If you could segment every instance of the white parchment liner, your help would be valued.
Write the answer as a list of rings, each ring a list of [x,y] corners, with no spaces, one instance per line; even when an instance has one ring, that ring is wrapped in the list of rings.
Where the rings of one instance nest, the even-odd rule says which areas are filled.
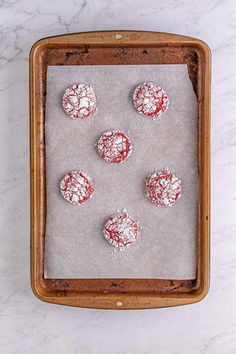
[[[102,277],[184,279],[193,279],[196,275],[196,237],[197,215],[197,100],[185,65],[118,65],[114,66],[48,66],[47,79],[46,124],[46,162],[47,210],[45,257],[45,278],[97,278]],[[169,167],[182,181],[183,196],[172,208],[156,208],[145,198],[144,179],[157,168]],[[126,251],[116,253],[103,237],[102,230],[106,217],[124,207],[135,220],[139,220],[141,228],[139,240]],[[139,115],[132,106],[131,99],[134,88],[143,81],[154,81],[165,89],[170,99],[169,111],[156,121]],[[65,113],[62,107],[62,98],[65,88],[74,83],[86,83],[92,86],[97,96],[98,104],[98,113],[85,122],[72,121]],[[109,129],[118,129],[128,134],[133,143],[133,153],[122,165],[110,166],[97,155],[95,144],[101,133]],[[60,196],[59,183],[64,174],[73,169],[81,169],[89,174],[95,181],[95,193],[92,199],[82,206],[72,206]]]

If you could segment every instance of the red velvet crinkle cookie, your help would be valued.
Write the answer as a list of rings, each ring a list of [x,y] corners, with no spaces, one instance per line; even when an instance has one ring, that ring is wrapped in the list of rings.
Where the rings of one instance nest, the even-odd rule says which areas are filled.
[[[65,111],[68,116],[74,120],[84,120],[88,118],[97,111],[97,103],[95,94],[92,87],[84,84],[74,84],[66,89],[63,98],[63,106]]]
[[[103,232],[105,238],[109,243],[115,247],[122,249],[129,247],[131,244],[137,240],[139,231],[139,227],[138,223],[133,220],[128,214],[124,212],[120,212],[112,215],[108,218],[105,224]]]
[[[77,205],[83,204],[91,198],[94,192],[94,185],[93,181],[86,173],[82,171],[78,171],[74,170],[67,173],[63,178],[60,184],[60,187],[61,193],[65,200],[72,204]]]
[[[98,154],[105,160],[109,163],[112,164],[117,164],[122,163],[125,159],[129,157],[132,151],[132,144],[130,140],[126,134],[120,131],[109,130],[102,134],[99,140],[98,141],[97,146]]]
[[[133,96],[133,102],[134,106],[138,112],[142,115],[153,118],[153,119],[157,118],[167,110],[169,105],[169,100],[167,95],[164,89],[159,86],[155,83],[151,82],[145,82],[142,84],[138,85],[134,91]]]
[[[146,189],[147,197],[154,205],[159,206],[172,206],[181,196],[181,181],[172,173],[167,169],[163,169],[153,173],[147,178],[146,183]]]

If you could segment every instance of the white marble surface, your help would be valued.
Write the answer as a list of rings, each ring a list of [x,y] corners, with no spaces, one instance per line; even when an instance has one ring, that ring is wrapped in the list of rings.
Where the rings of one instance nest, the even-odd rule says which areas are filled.
[[[0,10],[1,31],[0,36],[0,105],[1,109],[0,130],[0,177],[1,183],[0,206],[1,237],[0,278],[0,353],[30,353],[133,354],[236,354],[236,244],[235,240],[236,222],[235,212],[236,208],[236,160],[236,130],[235,107],[236,81],[236,2],[232,0],[195,1],[153,0],[146,2],[139,0],[133,1],[99,0],[95,1],[57,0],[2,0]],[[29,177],[28,100],[28,55],[31,45],[40,38],[65,33],[102,29],[140,29],[179,33],[201,38],[209,44],[213,52],[212,125],[212,254],[211,290],[207,298],[198,304],[182,307],[157,310],[133,311],[114,311],[71,308],[42,303],[32,295],[29,282]]]

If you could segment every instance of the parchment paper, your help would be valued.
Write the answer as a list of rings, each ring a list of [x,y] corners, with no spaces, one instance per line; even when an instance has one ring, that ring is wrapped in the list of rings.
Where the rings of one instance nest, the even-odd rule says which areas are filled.
[[[46,124],[46,154],[47,210],[45,258],[45,278],[97,278],[101,277],[195,279],[196,259],[197,186],[197,100],[185,65],[118,65],[114,66],[48,66],[47,79]],[[169,167],[182,180],[183,196],[172,208],[157,208],[144,198],[144,179],[157,168]],[[139,240],[126,251],[116,252],[103,237],[102,230],[106,217],[124,207],[135,220],[140,222],[141,230]],[[170,100],[169,111],[156,121],[143,117],[136,112],[131,103],[131,96],[136,85],[145,81],[155,81],[166,90]],[[86,83],[92,86],[97,96],[98,104],[98,113],[85,122],[72,121],[65,113],[62,107],[62,98],[65,88],[74,83]],[[127,132],[133,143],[133,153],[123,164],[116,166],[109,165],[97,155],[95,144],[101,134],[108,129],[118,129]],[[96,188],[92,199],[81,206],[70,205],[62,197],[59,190],[59,182],[66,172],[73,169],[85,170],[95,180]]]

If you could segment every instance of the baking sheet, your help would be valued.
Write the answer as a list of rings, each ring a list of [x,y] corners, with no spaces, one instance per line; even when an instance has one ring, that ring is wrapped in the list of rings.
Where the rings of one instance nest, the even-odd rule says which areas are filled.
[[[107,66],[49,66],[47,74],[46,125],[46,161],[47,213],[45,250],[45,278],[149,278],[172,279],[194,279],[196,275],[196,238],[197,216],[197,102],[188,73],[186,65],[111,65]],[[156,208],[145,198],[144,179],[157,168],[169,167],[182,181],[183,196],[172,208]],[[141,229],[138,241],[125,251],[114,252],[114,248],[103,238],[102,230],[106,217],[124,207],[135,220],[140,222]],[[156,121],[143,117],[136,112],[131,103],[132,92],[136,86],[145,81],[155,81],[166,90],[170,100],[168,112]],[[72,84],[81,83],[91,84],[94,90],[98,101],[98,112],[87,121],[83,122],[73,121],[66,115],[62,107],[62,98],[65,88]],[[108,129],[117,129],[126,132],[133,142],[133,153],[122,165],[110,166],[97,155],[95,144],[101,134]],[[94,179],[96,187],[93,198],[88,202],[80,206],[69,205],[60,195],[59,184],[65,173],[73,169],[80,169],[85,171]]]

